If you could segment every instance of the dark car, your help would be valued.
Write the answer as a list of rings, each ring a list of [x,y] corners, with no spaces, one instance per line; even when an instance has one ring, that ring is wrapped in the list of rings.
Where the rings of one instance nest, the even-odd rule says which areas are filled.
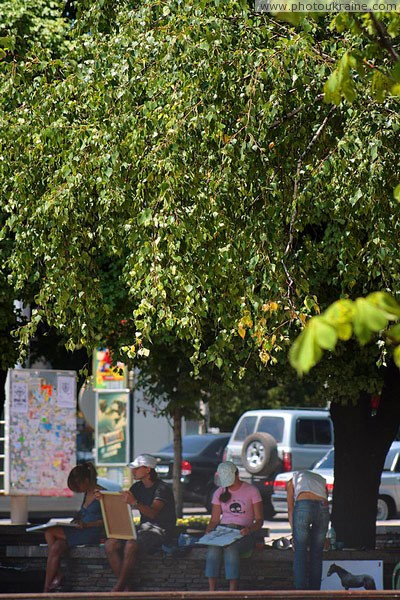
[[[230,433],[225,434],[215,434],[187,435],[182,438],[182,453],[181,478],[184,502],[200,503],[210,510],[212,495],[216,487],[214,483],[214,476],[218,465],[223,459],[223,452],[230,437]],[[158,460],[156,469],[160,478],[171,484],[174,459],[174,453],[173,442],[153,454]]]

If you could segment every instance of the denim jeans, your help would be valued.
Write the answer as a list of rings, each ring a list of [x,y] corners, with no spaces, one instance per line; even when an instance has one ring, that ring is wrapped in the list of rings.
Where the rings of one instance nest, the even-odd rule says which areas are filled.
[[[293,527],[294,559],[293,563],[294,573],[294,584],[296,589],[302,589],[319,590],[321,585],[323,551],[324,543],[330,518],[328,506],[326,502],[315,500],[304,499],[296,502],[294,507],[293,518]]]
[[[209,546],[208,549],[206,559],[206,568],[205,573],[207,578],[218,578],[220,572],[222,553],[224,557],[225,575],[226,580],[235,580],[239,579],[240,571],[240,555],[252,549],[255,542],[255,537],[252,533],[245,536],[241,539],[225,547],[213,546]]]

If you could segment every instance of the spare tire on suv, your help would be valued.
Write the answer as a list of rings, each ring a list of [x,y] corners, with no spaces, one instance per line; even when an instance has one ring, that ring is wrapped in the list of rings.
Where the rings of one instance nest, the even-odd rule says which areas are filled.
[[[254,433],[246,437],[243,443],[241,456],[243,465],[250,474],[268,477],[272,475],[277,469],[280,463],[278,456],[277,443],[274,437],[267,433],[258,432],[260,433]]]

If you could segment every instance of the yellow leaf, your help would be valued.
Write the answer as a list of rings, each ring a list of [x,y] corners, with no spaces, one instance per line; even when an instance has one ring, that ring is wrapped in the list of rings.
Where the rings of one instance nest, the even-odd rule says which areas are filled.
[[[244,339],[246,332],[246,330],[243,326],[242,322],[239,322],[238,328],[238,332],[241,338]]]
[[[263,350],[262,349],[259,353],[259,355],[260,359],[263,364],[267,364],[271,358],[269,353]]]
[[[262,307],[262,310],[265,312],[269,311],[270,312],[274,312],[278,310],[279,308],[279,307],[278,303],[274,301],[269,301],[271,302],[264,303]]]

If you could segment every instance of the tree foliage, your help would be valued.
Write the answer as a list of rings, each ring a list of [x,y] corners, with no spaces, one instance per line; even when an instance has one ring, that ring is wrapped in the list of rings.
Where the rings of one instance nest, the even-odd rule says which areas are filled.
[[[363,94],[366,86],[376,101],[382,101],[387,95],[400,97],[400,63],[398,50],[396,46],[400,32],[400,19],[398,11],[377,13],[372,10],[364,13],[342,11],[334,13],[329,24],[330,29],[339,33],[341,37],[341,41],[337,56],[337,63],[324,85],[325,101],[339,105],[343,99],[351,103],[359,94]],[[316,13],[288,13],[277,13],[277,17],[290,22],[307,30],[309,26],[309,19],[319,19],[324,18]]]
[[[328,28],[328,17],[299,30],[268,16],[253,15],[243,3],[233,0],[222,5],[212,0],[131,3],[127,1],[83,3],[70,46],[62,56],[54,56],[38,44],[21,57],[9,53],[1,63],[0,129],[3,224],[0,247],[11,246],[2,266],[18,296],[34,298],[36,306],[30,325],[18,330],[23,343],[33,334],[38,323],[44,320],[69,338],[68,348],[108,343],[121,358],[147,357],[153,343],[168,343],[172,335],[189,349],[195,374],[213,364],[223,378],[242,377],[253,355],[269,370],[284,362],[291,341],[306,321],[339,296],[352,297],[370,292],[383,281],[388,291],[398,288],[398,205],[391,192],[396,185],[399,130],[396,100],[388,95],[379,102],[371,96],[355,97],[352,104],[326,105],[323,89],[348,43]]]
[[[324,350],[333,351],[339,341],[348,341],[354,335],[362,346],[370,342],[373,336],[387,328],[389,322],[398,320],[400,316],[400,305],[390,294],[382,292],[374,292],[365,298],[357,298],[354,302],[348,299],[338,300],[332,304],[319,316],[312,318],[292,346],[289,354],[291,363],[296,369],[299,374],[307,373],[321,358]],[[396,344],[393,355],[396,363],[400,368],[400,326],[398,322],[387,331],[387,338]]]

